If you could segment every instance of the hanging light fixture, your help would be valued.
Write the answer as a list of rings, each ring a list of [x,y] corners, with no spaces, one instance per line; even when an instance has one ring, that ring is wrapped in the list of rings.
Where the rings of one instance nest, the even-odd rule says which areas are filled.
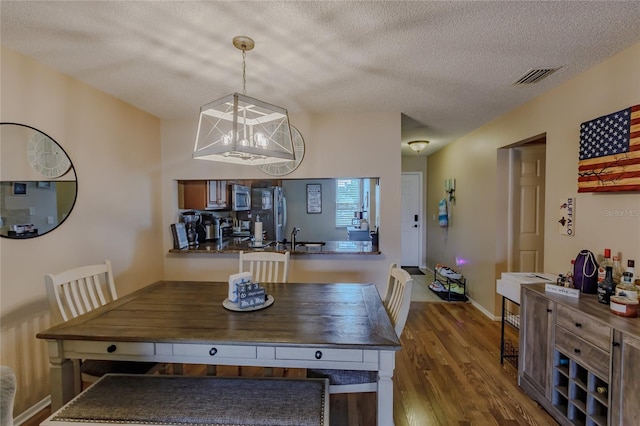
[[[414,151],[419,154],[422,150],[426,148],[429,142],[430,141],[422,140],[418,140],[416,141],[412,141],[408,143],[409,147]]]
[[[281,162],[295,159],[291,133],[287,110],[283,108],[246,96],[246,51],[252,50],[256,44],[251,38],[244,36],[233,37],[233,45],[242,51],[242,73],[243,87],[242,94],[234,93],[204,105],[200,108],[200,113],[193,158],[215,161],[241,164],[260,165]]]

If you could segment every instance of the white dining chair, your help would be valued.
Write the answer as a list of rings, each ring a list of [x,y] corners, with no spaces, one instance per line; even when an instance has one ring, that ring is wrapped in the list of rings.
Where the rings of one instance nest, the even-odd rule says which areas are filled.
[[[251,272],[253,281],[259,283],[287,283],[288,281],[290,252],[279,253],[258,251],[254,252],[247,252],[241,251],[239,255],[239,272]],[[269,377],[273,377],[273,369],[270,367],[264,367],[264,376]],[[242,367],[238,367],[238,374],[242,376]],[[287,375],[288,369],[284,368],[283,376]]]
[[[288,283],[290,251],[284,253],[266,252],[255,251],[257,252],[245,252],[241,251],[239,255],[239,272],[251,272],[253,277],[254,282],[263,283]]]
[[[45,274],[45,285],[52,313],[57,322],[65,322],[80,315],[84,314],[117,299],[117,295],[110,261],[106,259],[104,263],[78,267],[56,274]],[[139,374],[146,373],[156,367],[156,363],[150,362],[137,362],[98,360],[84,360],[80,362],[76,360],[73,365],[76,370],[76,391],[80,391],[82,387],[82,381],[93,382],[107,373],[120,373]]]
[[[413,279],[406,271],[392,264],[390,268],[388,285],[382,300],[398,338],[400,338],[406,322],[410,308]],[[330,382],[329,390],[331,394],[348,393],[377,392],[378,371],[339,370],[331,369],[307,369],[307,378],[328,378]]]

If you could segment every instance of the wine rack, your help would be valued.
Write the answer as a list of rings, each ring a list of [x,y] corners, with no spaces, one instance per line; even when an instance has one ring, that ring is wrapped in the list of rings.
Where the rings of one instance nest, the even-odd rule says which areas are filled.
[[[554,352],[553,386],[552,402],[555,407],[574,424],[590,426],[604,426],[608,424],[609,401],[608,392],[609,384],[592,372],[557,349]]]

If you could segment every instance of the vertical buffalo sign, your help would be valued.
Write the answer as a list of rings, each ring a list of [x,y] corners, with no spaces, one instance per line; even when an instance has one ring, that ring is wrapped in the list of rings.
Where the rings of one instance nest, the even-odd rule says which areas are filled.
[[[599,192],[640,191],[640,105],[636,105],[617,112],[582,123],[580,127],[580,136],[578,182],[578,192]]]
[[[560,201],[560,216],[558,221],[559,225],[559,231],[561,235],[574,236],[575,203],[575,198],[570,197]]]

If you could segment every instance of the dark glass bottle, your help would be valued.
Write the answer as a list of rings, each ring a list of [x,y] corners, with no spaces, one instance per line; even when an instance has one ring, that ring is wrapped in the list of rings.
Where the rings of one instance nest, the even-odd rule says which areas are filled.
[[[613,279],[613,266],[607,266],[604,280],[598,283],[597,293],[599,302],[605,304],[610,304],[610,297],[614,294],[616,285]]]

